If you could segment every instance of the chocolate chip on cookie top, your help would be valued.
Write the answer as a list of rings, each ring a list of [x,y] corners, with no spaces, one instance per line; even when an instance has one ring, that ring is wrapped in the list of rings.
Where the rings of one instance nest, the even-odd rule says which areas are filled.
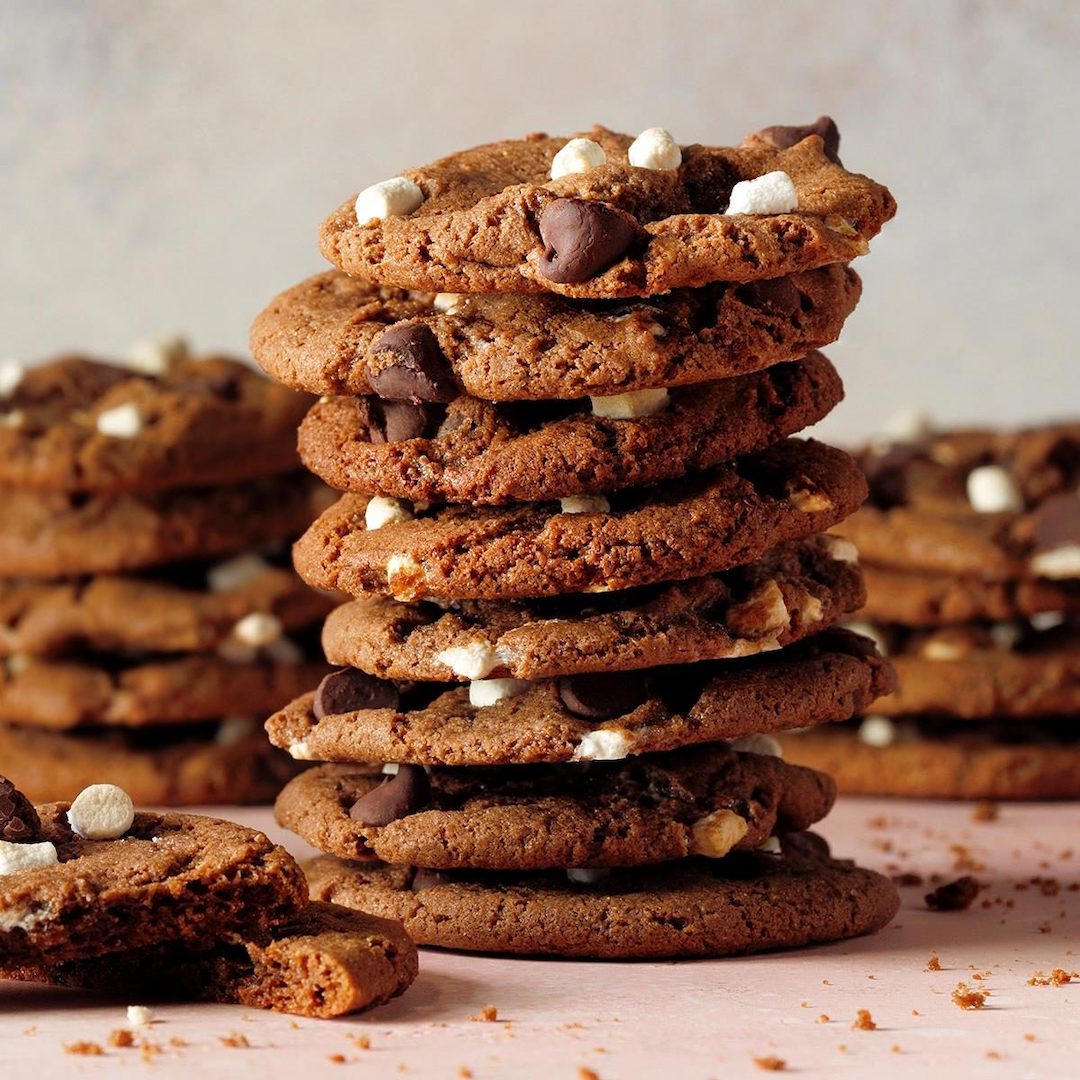
[[[0,840],[11,843],[16,843],[32,841],[36,836],[40,828],[40,822],[36,810],[31,802],[6,777],[0,776]]]
[[[322,253],[343,271],[374,283],[437,291],[534,293],[548,291],[581,298],[647,296],[715,281],[754,281],[846,261],[867,251],[869,241],[896,210],[888,190],[863,176],[845,171],[817,132],[783,149],[768,138],[740,148],[677,147],[671,139],[645,133],[637,139],[598,127],[573,139],[538,135],[477,147],[368,188],[331,215],[322,228]]]

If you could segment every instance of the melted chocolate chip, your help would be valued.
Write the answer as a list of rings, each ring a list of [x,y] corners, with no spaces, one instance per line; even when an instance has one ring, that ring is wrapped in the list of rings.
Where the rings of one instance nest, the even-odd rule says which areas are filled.
[[[373,390],[383,399],[391,401],[448,403],[458,397],[459,391],[433,332],[423,324],[390,327],[377,340],[372,350],[374,354],[389,352],[395,357],[393,363],[372,375],[370,381]]]
[[[551,281],[563,284],[583,283],[624,257],[635,237],[636,227],[627,216],[601,203],[581,199],[562,198],[554,200],[546,206],[539,220],[539,231],[546,248],[539,265],[540,272]]]
[[[760,138],[780,149],[789,148],[811,135],[819,135],[824,143],[824,154],[833,162],[840,164],[838,153],[840,136],[836,123],[830,117],[823,115],[811,124],[805,125],[774,125],[763,129],[757,133]]]
[[[1072,544],[1080,544],[1080,492],[1067,492],[1047,497],[1032,514],[1035,546],[1036,551],[1045,551]]]
[[[381,784],[362,796],[350,809],[350,817],[354,820],[370,826],[383,826],[416,812],[428,805],[430,798],[430,784],[424,767],[401,763],[396,774],[385,777]]]
[[[358,711],[386,708],[397,708],[399,703],[399,692],[392,682],[381,680],[353,668],[342,668],[324,677],[316,691],[313,706],[315,719],[320,720],[327,716],[336,715]]]
[[[649,686],[647,677],[642,672],[618,672],[568,676],[558,679],[558,692],[563,705],[572,714],[583,719],[604,720],[624,715],[638,707],[648,696]]]
[[[788,317],[799,311],[801,307],[801,294],[789,278],[773,278],[742,284],[736,290],[736,295],[741,301],[749,306],[767,313]]]
[[[26,797],[6,778],[0,776],[0,840],[11,842],[31,842],[40,832],[40,820],[34,807]]]
[[[366,401],[369,438],[372,443],[393,443],[432,436],[438,429],[444,415],[444,409],[438,404],[387,401],[372,397]]]

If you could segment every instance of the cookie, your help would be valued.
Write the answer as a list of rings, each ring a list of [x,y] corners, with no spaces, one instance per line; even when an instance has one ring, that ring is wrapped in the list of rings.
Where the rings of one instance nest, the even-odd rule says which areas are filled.
[[[774,834],[805,830],[829,813],[836,793],[825,774],[792,767],[776,757],[742,752],[720,743],[611,763],[459,769],[401,765],[392,777],[373,765],[322,765],[299,775],[280,793],[274,809],[277,822],[326,854],[435,868],[534,869],[642,865],[698,855],[720,859],[730,852],[756,850]]]
[[[66,356],[24,371],[14,388],[0,397],[0,485],[48,491],[113,493],[228,484],[296,469],[297,462],[292,434],[309,401],[267,380],[245,363],[219,357],[178,359],[155,375],[78,356]]]
[[[1080,579],[1055,581],[1045,579],[993,582],[971,576],[957,577],[945,574],[929,574],[894,570],[863,563],[862,568],[866,584],[867,599],[862,616],[873,622],[927,628],[974,622],[1005,622],[1051,613],[1080,615]]]
[[[1024,733],[1031,725],[1030,721],[1004,722],[991,730],[977,724],[964,725],[970,730],[942,733],[920,733],[917,726],[905,737],[882,747],[867,744],[847,726],[783,736],[784,755],[807,766],[825,771],[835,779],[841,792],[856,795],[884,795],[918,798],[1019,800],[1080,798],[1080,753],[1075,718],[1067,722],[1072,731],[1072,741],[1048,740],[1024,741]],[[1002,740],[1007,727],[1015,732],[1014,740]]]
[[[319,681],[328,669],[321,661],[299,659],[295,662],[254,661],[237,663],[212,654],[193,654],[184,656],[106,664],[103,657],[96,663],[73,660],[30,659],[15,665],[0,665],[0,722],[59,729],[89,725],[112,726],[142,726],[205,720],[242,710],[245,715],[265,715]]]
[[[242,1005],[310,1017],[332,1018],[380,1005],[404,992],[419,973],[417,950],[400,923],[329,904],[311,903],[271,930],[266,943],[250,941],[208,949],[160,946],[41,968],[0,971],[0,976],[113,993],[120,992],[144,1000],[200,1000]]]
[[[418,168],[349,200],[325,221],[320,237],[324,257],[348,274],[378,284],[450,292],[558,293],[583,299],[647,296],[716,281],[744,282],[785,275],[851,259],[868,251],[868,242],[895,213],[895,202],[886,188],[831,161],[817,135],[784,149],[769,145],[741,148],[673,147],[673,167],[636,167],[628,163],[633,138],[598,126],[580,136],[594,144],[599,163],[552,180],[553,161],[569,140],[538,134],[477,147]],[[783,201],[766,203],[754,197],[763,185],[734,187],[779,172],[787,175]]]
[[[1080,423],[1067,422],[1015,432],[960,431],[867,451],[861,459],[870,484],[871,502],[845,523],[840,532],[855,543],[867,562],[886,568],[967,577],[996,582],[1043,578],[1061,581],[1080,579]]]
[[[255,479],[242,484],[208,489],[179,489],[157,493],[108,495],[25,491],[12,488],[0,489],[0,499],[5,511],[0,521],[0,565],[6,578],[26,577],[49,580],[138,570],[186,560],[217,558],[294,537],[310,523],[327,500],[322,486],[302,472]]]
[[[367,395],[396,352],[384,347],[407,333],[412,341],[425,340],[465,394],[486,401],[545,400],[614,395],[658,387],[673,387],[738,376],[799,356],[834,341],[860,297],[861,281],[850,267],[835,264],[768,282],[738,286],[721,283],[618,304],[573,302],[555,295],[412,293],[355,279],[336,271],[319,274],[280,294],[255,320],[250,341],[255,358],[272,377],[287,385],[320,394]]]
[[[102,730],[95,727],[66,732],[0,724],[0,761],[6,771],[33,801],[53,801],[95,783],[108,782],[123,787],[138,805],[175,806],[270,803],[297,768],[286,755],[268,745],[257,720],[235,718],[207,724]]]
[[[314,405],[299,430],[299,449],[306,467],[339,490],[417,501],[486,504],[551,500],[579,495],[593,495],[656,483],[717,466],[741,454],[761,450],[821,420],[844,397],[840,378],[825,357],[814,353],[800,361],[778,365],[750,375],[665,392],[659,409],[637,418],[611,418],[602,401],[494,404],[463,396],[446,405],[387,404],[378,398],[333,398]],[[401,421],[404,409],[409,425],[402,433],[392,426]]]
[[[4,965],[51,964],[172,942],[201,945],[234,939],[266,940],[272,927],[305,906],[304,876],[290,855],[254,829],[215,819],[176,813],[140,813],[118,839],[90,840],[76,836],[68,822],[69,802],[38,805],[40,824],[32,840],[54,844],[58,863],[0,874],[0,959]]]
[[[152,652],[158,653],[211,651],[252,627],[268,631],[275,626],[286,633],[313,625],[333,607],[333,600],[308,588],[289,570],[251,552],[220,563],[164,568],[152,577],[103,576],[76,582],[0,581],[0,655],[55,656],[85,651]]]
[[[861,575],[848,544],[833,537],[818,536],[772,549],[755,563],[703,578],[612,593],[577,595],[515,602],[461,601],[444,606],[422,602],[407,605],[379,596],[344,603],[329,614],[323,629],[323,647],[331,664],[358,668],[380,678],[445,682],[467,679],[536,679],[594,671],[614,671],[746,656],[782,647],[829,626],[859,608],[865,598]]]
[[[465,765],[493,765],[614,759],[844,719],[865,710],[874,699],[895,687],[892,672],[867,638],[834,629],[787,649],[754,657],[634,673],[596,674],[510,686],[492,705],[472,705],[470,689],[421,684],[397,686],[357,673],[343,695],[322,691],[317,716],[315,694],[306,694],[275,714],[265,724],[272,743],[299,760]]]
[[[830,857],[824,841],[809,833],[782,837],[782,854],[745,853],[718,860],[692,859],[646,868],[619,869],[573,881],[565,873],[426,873],[404,866],[352,863],[324,855],[305,866],[313,897],[400,919],[416,943],[472,951],[618,959],[733,955],[838,940],[881,929],[893,918],[900,904],[894,884],[880,875]]]
[[[296,570],[308,584],[351,594],[389,593],[397,599],[506,599],[619,589],[705,575],[752,561],[777,544],[815,533],[848,516],[865,496],[865,484],[856,464],[845,454],[819,443],[792,439],[694,478],[666,483],[655,488],[611,493],[608,512],[566,512],[552,504],[519,504],[504,508],[449,506],[418,511],[413,518],[366,529],[367,497],[346,494],[313,524],[293,548]]]

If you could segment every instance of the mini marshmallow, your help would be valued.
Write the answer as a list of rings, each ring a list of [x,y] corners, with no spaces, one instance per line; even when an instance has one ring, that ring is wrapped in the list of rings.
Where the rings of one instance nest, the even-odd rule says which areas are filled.
[[[32,660],[28,654],[14,653],[6,658],[5,666],[9,674],[13,676],[20,675],[31,666]]]
[[[11,359],[0,360],[0,399],[10,397],[18,387],[25,372],[25,368],[18,361]]]
[[[812,491],[807,488],[788,491],[788,501],[799,511],[805,513],[813,513],[831,509],[834,505],[832,501],[825,493]]]
[[[920,656],[925,659],[935,661],[952,661],[960,659],[966,654],[967,650],[959,642],[943,638],[930,638],[920,647]]]
[[[566,874],[569,881],[574,884],[590,885],[600,883],[610,876],[612,870],[605,868],[567,868]]]
[[[139,373],[151,376],[161,376],[167,374],[173,366],[188,358],[190,354],[188,343],[178,333],[140,340],[132,345],[125,360],[126,366]]]
[[[97,416],[96,423],[96,429],[100,434],[116,438],[132,438],[136,436],[142,431],[143,425],[142,418],[136,405],[132,403],[126,403],[104,411]]]
[[[128,1005],[126,1013],[128,1023],[133,1026],[147,1026],[152,1024],[154,1020],[154,1013],[150,1008],[140,1005]]]
[[[1060,612],[1042,612],[1031,615],[1028,620],[1034,631],[1043,632],[1052,629],[1063,624],[1066,620],[1066,616]]]
[[[592,140],[583,138],[575,138],[570,140],[557,152],[552,161],[550,175],[552,180],[556,180],[566,175],[587,172],[606,163],[606,155],[601,146]]]
[[[734,751],[758,754],[764,756],[782,758],[782,749],[780,743],[773,737],[764,733],[757,733],[750,735],[730,740],[729,744]]]
[[[1080,577],[1080,544],[1067,544],[1035,554],[1029,561],[1030,570],[1038,576],[1053,580],[1064,580]]]
[[[16,843],[0,840],[0,875],[4,875],[56,865],[58,858],[55,846],[51,842],[29,843]]]
[[[855,544],[843,538],[824,534],[820,539],[827,552],[834,561],[855,565],[859,564],[859,553]]]
[[[86,788],[76,797],[67,813],[68,822],[73,832],[80,837],[93,840],[115,839],[123,835],[130,829],[134,819],[134,805],[129,795],[120,787],[110,784],[96,784]]]
[[[234,626],[230,635],[242,644],[259,648],[264,647],[279,639],[285,631],[281,622],[275,615],[263,612],[253,612],[241,618]]]
[[[561,512],[569,514],[592,513],[606,513],[610,511],[610,503],[604,496],[576,495],[560,499]]]
[[[780,840],[777,836],[769,836],[760,844],[756,850],[761,853],[782,855],[782,848]]]
[[[399,763],[387,763],[383,765],[381,772],[385,775],[394,776],[399,772],[400,767]]]
[[[627,732],[613,729],[597,729],[586,734],[575,750],[571,760],[585,761],[592,760],[619,760],[626,757],[633,744],[632,740]]]
[[[693,852],[707,857],[718,858],[725,856],[746,834],[749,827],[747,821],[730,809],[720,809],[693,823],[691,827],[692,842],[691,847]]]
[[[228,717],[221,720],[216,731],[214,740],[217,745],[226,747],[241,743],[254,733],[258,727],[258,722],[250,717]]]
[[[361,191],[355,200],[354,207],[358,225],[363,225],[392,216],[404,216],[416,210],[424,202],[424,195],[419,186],[407,178],[399,176],[378,183]]]
[[[309,743],[306,739],[293,741],[288,748],[288,752],[293,759],[302,761],[315,760],[315,757]]]
[[[1019,512],[1024,508],[1023,496],[1016,481],[1008,471],[998,465],[985,465],[974,468],[967,476],[966,486],[968,499],[973,509],[980,513]]]
[[[414,514],[404,502],[395,498],[375,495],[369,500],[365,510],[365,526],[369,531],[378,529],[388,524],[413,520]]]
[[[0,427],[11,429],[16,429],[22,426],[25,421],[25,415],[22,410],[15,409],[5,413],[0,413]]]
[[[773,171],[757,178],[736,183],[732,190],[726,215],[751,214],[777,214],[790,212],[798,209],[798,198],[795,186],[790,176],[784,171]]]
[[[455,313],[457,306],[462,299],[459,293],[438,293],[433,297],[432,306],[436,312],[451,314]]]
[[[476,707],[487,707],[495,705],[502,701],[518,696],[525,692],[531,685],[529,680],[506,678],[502,679],[493,679],[475,680],[470,683],[469,692],[470,704]]]
[[[261,557],[252,553],[246,553],[216,564],[207,571],[207,585],[212,592],[218,593],[240,588],[248,584],[271,569],[270,565]]]
[[[501,662],[497,650],[481,642],[471,642],[467,644],[446,649],[437,654],[436,660],[446,665],[455,675],[472,680],[482,680]]]
[[[872,715],[864,718],[858,729],[858,737],[861,742],[869,746],[877,748],[887,747],[897,740],[898,732],[895,724],[887,717]]]
[[[632,166],[655,170],[673,170],[678,168],[682,161],[681,150],[669,132],[665,128],[655,127],[643,130],[628,149],[628,160]]]
[[[613,419],[634,419],[648,416],[663,410],[669,402],[669,391],[665,388],[634,391],[616,395],[590,397],[592,413],[599,417]]]

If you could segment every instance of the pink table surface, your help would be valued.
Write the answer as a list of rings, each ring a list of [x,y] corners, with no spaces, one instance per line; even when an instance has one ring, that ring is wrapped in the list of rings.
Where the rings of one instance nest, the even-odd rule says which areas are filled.
[[[371,1013],[335,1021],[314,1021],[225,1006],[159,1006],[155,1026],[135,1032],[163,1049],[144,1063],[139,1049],[108,1049],[103,1057],[69,1056],[62,1046],[81,1039],[105,1043],[110,1031],[125,1026],[124,999],[0,983],[0,1060],[12,1077],[80,1075],[224,1076],[314,1076],[508,1077],[599,1078],[690,1078],[764,1076],[754,1058],[778,1057],[799,1077],[896,1077],[900,1076],[1039,1077],[1080,1075],[1080,980],[1064,986],[1031,986],[1035,972],[1080,968],[1080,805],[1001,807],[997,821],[975,822],[969,805],[851,800],[841,803],[820,830],[837,851],[878,869],[955,876],[973,864],[986,889],[967,913],[930,913],[922,901],[927,888],[906,888],[896,923],[875,937],[802,951],[733,960],[635,964],[495,959],[425,950],[420,978],[403,998]],[[262,827],[303,856],[303,846],[273,826],[268,811],[234,808],[216,813]],[[950,1000],[960,980],[990,992],[984,1009],[964,1011]],[[853,1030],[858,1009],[870,1010],[877,1030]],[[469,1019],[490,1004],[499,1010],[494,1024]],[[248,1048],[223,1047],[220,1039],[242,1033]],[[931,953],[939,954],[942,971],[925,970]],[[356,1045],[359,1035],[371,1040],[369,1050]]]

